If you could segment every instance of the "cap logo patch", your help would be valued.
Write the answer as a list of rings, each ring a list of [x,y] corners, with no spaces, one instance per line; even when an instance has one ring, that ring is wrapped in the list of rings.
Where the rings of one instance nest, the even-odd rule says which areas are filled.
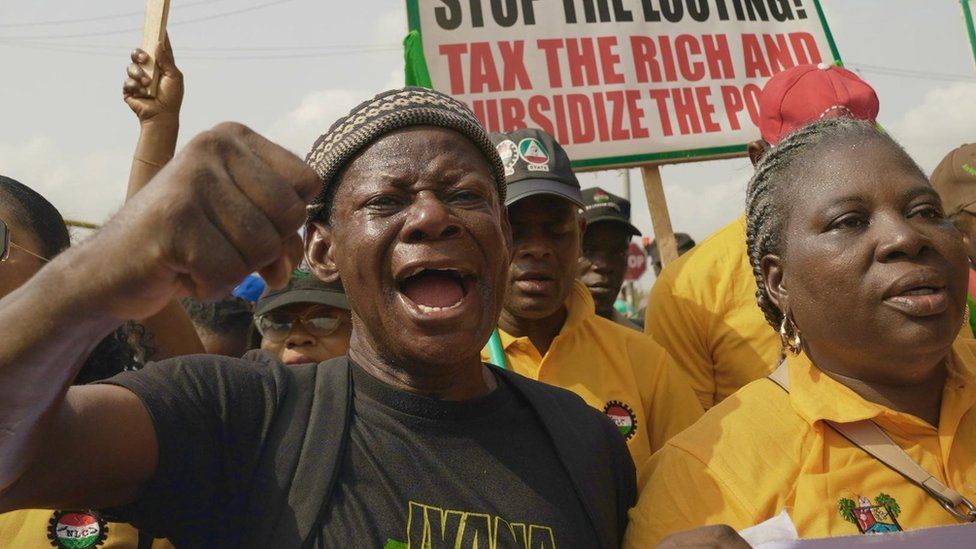
[[[611,400],[606,405],[603,411],[617,426],[621,434],[626,440],[630,440],[635,434],[637,430],[637,420],[635,414],[629,406],[621,401]]]
[[[611,209],[622,214],[620,206],[616,204],[611,202],[612,203],[604,203],[590,204],[585,206],[586,211],[594,210],[600,208],[607,209]]]
[[[518,148],[514,142],[506,139],[496,145],[496,149],[501,159],[506,177],[514,175],[515,170],[514,167],[519,157],[519,153]]]
[[[108,527],[106,521],[92,511],[65,511],[59,510],[54,512],[49,522],[48,537],[53,547],[64,549],[86,549],[101,546],[104,542],[108,533]]]
[[[819,119],[823,119],[831,114],[830,118],[857,118],[848,106],[838,104],[827,108],[820,114]],[[838,112],[831,112],[836,111]]]
[[[596,191],[593,198],[594,202],[598,204],[602,204],[610,202],[610,197],[607,193],[600,191]]]
[[[962,167],[963,170],[971,175],[976,176],[976,168],[974,168],[968,164],[963,164]]]
[[[534,138],[525,138],[520,141],[518,145],[519,156],[528,163],[527,169],[531,171],[549,171],[548,165],[550,158],[549,154],[540,142]]]

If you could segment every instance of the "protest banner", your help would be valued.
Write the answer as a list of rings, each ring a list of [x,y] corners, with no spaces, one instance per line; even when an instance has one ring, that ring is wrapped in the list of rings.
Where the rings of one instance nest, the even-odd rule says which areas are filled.
[[[170,0],[147,0],[141,45],[141,49],[147,53],[149,57],[142,67],[152,80],[149,89],[149,96],[153,98],[158,90],[159,80],[157,76],[157,65],[155,55],[157,44],[164,40],[165,36],[169,10]]]
[[[407,0],[408,20],[413,36],[407,39],[408,75],[428,77],[430,86],[464,101],[490,131],[509,131],[523,127],[538,127],[553,135],[568,152],[575,170],[588,170],[640,165],[662,261],[678,257],[657,166],[662,163],[742,156],[749,142],[758,138],[758,95],[766,80],[775,73],[799,64],[841,62],[817,0]]]

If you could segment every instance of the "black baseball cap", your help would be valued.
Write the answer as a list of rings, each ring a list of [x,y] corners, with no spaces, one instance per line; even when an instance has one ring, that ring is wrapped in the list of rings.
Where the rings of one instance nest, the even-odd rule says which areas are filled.
[[[641,232],[630,223],[630,210],[631,206],[629,201],[621,197],[608,192],[598,187],[583,189],[581,193],[584,203],[584,215],[588,225],[592,225],[598,222],[615,222],[624,225],[632,236],[640,236]]]
[[[509,206],[519,200],[533,195],[548,194],[565,198],[582,209],[584,205],[580,192],[580,185],[570,165],[570,161],[565,151],[552,136],[542,130],[533,128],[524,128],[507,133],[491,133],[490,138],[501,158],[506,178],[507,190],[505,205]]]
[[[329,283],[323,282],[308,272],[297,270],[292,274],[287,287],[277,290],[268,287],[257,302],[254,315],[262,315],[272,310],[296,303],[312,303],[326,305],[342,309],[349,310],[350,306],[347,299],[341,282]]]

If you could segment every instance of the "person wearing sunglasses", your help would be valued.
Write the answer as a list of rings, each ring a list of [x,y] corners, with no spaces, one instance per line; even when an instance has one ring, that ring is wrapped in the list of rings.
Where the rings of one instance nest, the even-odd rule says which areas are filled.
[[[3,196],[0,202],[0,271],[0,296],[6,295],[24,283],[43,266],[48,259],[68,246],[68,232],[61,221],[60,231],[56,231],[39,222],[43,218],[56,218],[60,221],[60,214],[52,215],[48,212],[57,212],[50,203],[20,183],[4,176],[0,176],[0,192]],[[53,234],[43,235],[35,230],[29,230],[32,226]]]
[[[268,287],[258,301],[255,310],[254,325],[261,338],[260,348],[287,365],[317,363],[345,355],[348,351],[352,328],[350,307],[341,283],[327,284],[303,271],[296,270],[285,288],[275,290]]]

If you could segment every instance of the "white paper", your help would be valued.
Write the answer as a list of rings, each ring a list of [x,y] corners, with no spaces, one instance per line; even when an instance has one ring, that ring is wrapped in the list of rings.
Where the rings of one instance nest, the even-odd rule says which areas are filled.
[[[738,533],[753,547],[764,547],[766,543],[797,540],[799,536],[795,526],[793,522],[785,509],[776,516],[761,523],[743,530]]]
[[[924,547],[930,549],[969,549],[976,548],[976,522],[967,524],[937,527],[885,534],[873,534],[828,538],[774,541],[764,542],[757,544],[750,542],[756,549],[837,549],[873,547],[888,549],[904,549]],[[741,534],[777,519],[778,517],[739,533]]]

